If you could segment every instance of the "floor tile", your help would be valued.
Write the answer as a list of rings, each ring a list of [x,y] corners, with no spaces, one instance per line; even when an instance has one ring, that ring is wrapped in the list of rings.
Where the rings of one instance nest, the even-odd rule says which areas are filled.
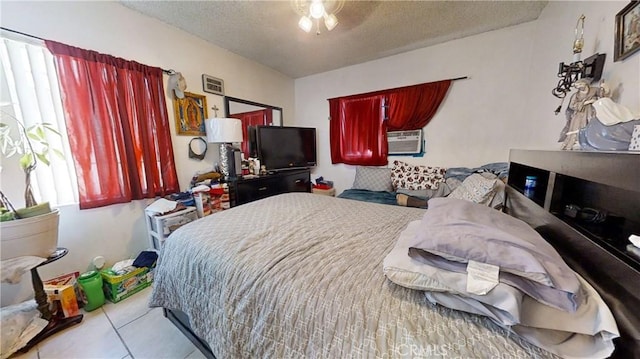
[[[39,359],[56,358],[99,358],[120,359],[128,355],[129,353],[118,336],[102,309],[98,309],[91,312],[83,312],[84,317],[82,322],[74,326],[64,330],[38,344]]]
[[[150,286],[141,291],[132,295],[132,296],[117,303],[105,302],[103,308],[108,317],[113,324],[115,328],[120,328],[134,320],[141,317],[149,312],[152,308],[148,308],[148,303],[152,290]]]
[[[154,308],[150,312],[138,319],[122,327],[118,331],[124,341],[135,359],[156,358],[185,358],[197,349],[169,320],[164,317],[161,308]]]
[[[189,354],[185,359],[206,359],[206,357],[202,353],[200,350],[196,349],[196,350]]]

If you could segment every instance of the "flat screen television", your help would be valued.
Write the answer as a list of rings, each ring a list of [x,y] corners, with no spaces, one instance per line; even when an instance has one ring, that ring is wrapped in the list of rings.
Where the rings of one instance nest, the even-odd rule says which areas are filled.
[[[302,168],[308,168],[316,165],[316,128],[290,127],[268,126],[256,126],[256,142],[257,152],[261,165],[264,165],[268,171],[275,171],[287,169]]]

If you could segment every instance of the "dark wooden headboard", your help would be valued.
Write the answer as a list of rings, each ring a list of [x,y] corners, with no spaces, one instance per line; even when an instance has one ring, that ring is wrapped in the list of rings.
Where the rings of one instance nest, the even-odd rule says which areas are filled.
[[[550,242],[563,257],[569,266],[586,279],[600,294],[614,314],[622,337],[615,340],[616,348],[612,357],[619,358],[640,358],[640,258],[627,250],[629,234],[640,234],[640,153],[617,152],[550,151],[511,150],[509,177],[506,192],[505,212],[528,223]],[[535,178],[535,189],[524,189],[527,177]]]

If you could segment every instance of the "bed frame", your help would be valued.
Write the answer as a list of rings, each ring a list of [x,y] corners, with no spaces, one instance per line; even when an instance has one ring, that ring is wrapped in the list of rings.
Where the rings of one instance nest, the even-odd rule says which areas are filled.
[[[640,262],[640,258],[626,250],[629,235],[633,233],[640,235],[640,153],[617,152],[541,151],[511,150],[510,155],[510,166],[505,206],[507,213],[528,223],[556,248],[570,267],[586,279],[599,293],[613,313],[622,336],[615,340],[616,348],[612,358],[640,358]],[[607,216],[605,220],[597,224],[589,220],[594,211],[575,214],[567,205],[576,205],[582,208],[587,207]],[[524,189],[527,176],[535,176],[536,188],[531,192]]]
[[[528,223],[550,242],[563,257],[569,266],[585,278],[600,294],[615,316],[621,336],[616,342],[616,348],[612,358],[640,358],[640,261],[640,257],[635,257],[625,249],[629,233],[640,234],[640,154],[601,152],[512,150],[510,154],[510,167],[508,184],[506,189],[505,212]],[[205,341],[198,337],[191,329],[187,315],[180,311],[165,308],[164,313],[207,358],[216,358]],[[565,208],[569,204],[596,209],[598,213],[607,214],[605,222],[594,224],[567,216]],[[525,193],[524,186],[527,176],[536,176],[536,189]]]

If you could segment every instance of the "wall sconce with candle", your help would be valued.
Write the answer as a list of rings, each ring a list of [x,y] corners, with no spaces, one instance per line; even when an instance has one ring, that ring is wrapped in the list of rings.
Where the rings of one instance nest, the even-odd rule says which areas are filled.
[[[576,23],[575,32],[575,36],[573,44],[573,60],[570,64],[560,63],[557,76],[560,78],[556,87],[552,90],[552,94],[556,97],[564,100],[567,93],[571,91],[573,84],[581,78],[588,78],[592,81],[596,81],[600,80],[606,57],[606,54],[594,54],[581,62],[581,55],[584,44],[584,24],[585,16],[581,15]],[[560,112],[562,105],[562,101],[555,112],[556,116]]]

